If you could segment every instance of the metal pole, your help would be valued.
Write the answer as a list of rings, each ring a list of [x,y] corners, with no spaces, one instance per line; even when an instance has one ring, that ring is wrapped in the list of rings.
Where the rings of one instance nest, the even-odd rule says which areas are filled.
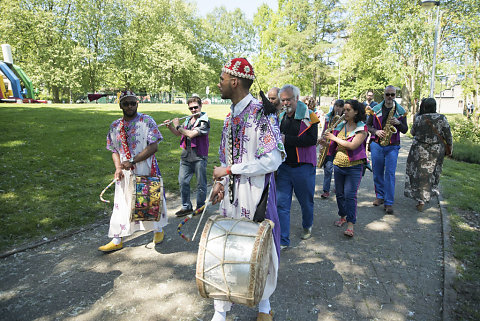
[[[340,82],[341,84],[340,75],[341,75],[340,70],[340,64],[338,61],[338,88],[337,99],[340,99]]]
[[[439,3],[435,6],[437,7],[436,16],[435,32],[434,41],[433,61],[432,68],[431,80],[430,89],[430,98],[434,98],[435,77],[436,60],[437,46],[438,42],[439,24]]]

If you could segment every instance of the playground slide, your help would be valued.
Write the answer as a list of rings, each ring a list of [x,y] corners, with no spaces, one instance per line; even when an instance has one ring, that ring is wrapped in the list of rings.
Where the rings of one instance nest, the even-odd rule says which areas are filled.
[[[4,83],[3,78],[0,74],[0,99],[6,98],[7,93],[6,92],[5,84]]]
[[[23,95],[27,97],[25,98],[35,99],[34,89],[32,81],[29,78],[22,69],[18,66],[14,64],[13,65],[9,65],[7,64],[10,68],[23,83],[24,86],[27,92]],[[14,66],[13,67],[13,68],[10,67]]]
[[[23,99],[23,97],[19,78],[15,75],[15,73],[9,68],[7,64],[1,61],[0,62],[0,69],[5,76],[10,80],[12,88],[11,89],[14,97],[16,98]]]

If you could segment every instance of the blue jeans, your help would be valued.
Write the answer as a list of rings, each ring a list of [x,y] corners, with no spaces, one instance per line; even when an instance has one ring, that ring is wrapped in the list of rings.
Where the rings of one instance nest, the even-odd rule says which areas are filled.
[[[384,205],[393,205],[394,201],[395,187],[395,174],[400,146],[398,145],[381,146],[376,142],[371,142],[371,155],[373,175],[376,197],[384,200]]]
[[[338,213],[340,217],[346,216],[347,222],[356,223],[357,201],[357,194],[362,177],[364,164],[360,164],[349,167],[341,167],[334,165],[334,173],[336,193],[336,197],[338,209]]]
[[[208,160],[204,159],[196,161],[192,162],[181,160],[180,165],[178,179],[180,187],[182,205],[182,209],[192,209],[192,204],[190,200],[190,182],[193,175],[195,173],[197,180],[197,197],[196,202],[197,209],[205,204],[207,193],[207,182],[206,173],[207,161]]]
[[[333,170],[333,162],[334,156],[332,155],[328,155],[330,156],[326,156],[326,159],[324,165],[324,171],[323,190],[324,192],[328,192],[330,191],[331,181]]]
[[[316,168],[311,164],[305,164],[298,167],[291,167],[283,163],[278,168],[276,180],[276,190],[277,208],[281,230],[281,239],[280,244],[288,246],[290,242],[289,236],[290,232],[290,211],[292,199],[292,193],[293,191],[300,204],[302,212],[302,224],[303,228],[310,228],[313,224],[313,215]]]

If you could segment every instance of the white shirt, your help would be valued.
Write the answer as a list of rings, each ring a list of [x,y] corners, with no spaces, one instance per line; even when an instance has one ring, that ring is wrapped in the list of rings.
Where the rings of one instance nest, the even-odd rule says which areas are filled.
[[[238,164],[231,165],[231,172],[234,174],[239,174],[249,176],[265,175],[265,174],[276,171],[282,162],[282,157],[281,153],[277,148],[271,152],[261,156],[260,158],[250,161]],[[244,110],[254,97],[250,93],[234,106],[232,103],[231,107],[232,115],[237,116]],[[222,166],[226,166],[226,164],[222,164]]]

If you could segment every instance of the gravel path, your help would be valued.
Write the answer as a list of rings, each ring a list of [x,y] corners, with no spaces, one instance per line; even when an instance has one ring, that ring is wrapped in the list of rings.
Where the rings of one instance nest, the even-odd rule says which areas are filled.
[[[410,142],[404,138],[397,168],[395,215],[386,215],[381,207],[372,207],[374,198],[372,173],[368,171],[362,181],[358,203],[358,217],[353,240],[344,236],[343,229],[333,226],[337,211],[335,197],[320,199],[324,170],[317,170],[314,229],[312,239],[301,241],[301,209],[295,199],[292,205],[291,247],[282,252],[277,289],[271,299],[276,321],[291,320],[420,320],[442,320],[443,284],[443,244],[441,212],[437,199],[433,200],[421,214],[415,210],[415,202],[403,196],[405,164]],[[155,247],[151,241],[152,234],[135,234],[125,243],[125,249],[106,255],[97,251],[97,247],[107,242],[107,224],[98,225],[69,237],[9,256],[0,260],[0,320],[176,320],[209,321],[213,313],[212,301],[199,296],[195,281],[195,267],[198,243],[187,243],[177,235],[176,228],[180,220],[172,215],[179,207],[178,200],[169,200],[170,219],[164,243]],[[256,310],[235,304],[226,320],[256,320]],[[186,223],[184,229],[187,234],[193,234],[198,218]],[[211,207],[208,214],[215,214],[217,207]]]

